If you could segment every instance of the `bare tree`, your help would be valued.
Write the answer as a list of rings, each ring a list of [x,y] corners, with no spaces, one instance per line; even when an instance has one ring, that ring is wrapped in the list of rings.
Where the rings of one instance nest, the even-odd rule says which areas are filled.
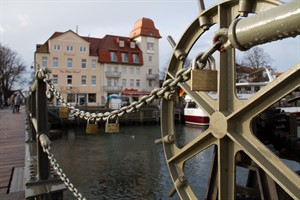
[[[26,79],[23,78],[23,76],[26,71],[26,67],[23,63],[20,57],[17,53],[13,51],[9,48],[4,46],[0,43],[0,101],[4,102],[0,102],[1,104],[5,104],[10,96],[12,91],[13,90],[17,87],[22,87],[26,83]]]
[[[247,73],[250,78],[249,81],[253,82],[257,82],[264,81],[267,79],[264,75],[265,68],[267,68],[271,70],[275,70],[270,67],[270,63],[272,62],[272,58],[266,53],[264,52],[263,48],[259,47],[254,47],[244,53],[244,55],[241,60],[238,64],[241,72],[242,69],[242,71],[248,68]]]
[[[170,61],[168,60],[165,64],[160,70],[159,72],[160,80],[163,80],[165,78],[166,72],[168,68],[168,65]],[[184,68],[190,67],[189,66],[191,62],[191,59],[190,58],[186,58],[184,64]]]
[[[242,62],[242,65],[251,67],[255,69],[258,69],[264,67],[268,67],[272,61],[271,57],[266,53],[264,51],[261,47],[253,47],[244,54]]]

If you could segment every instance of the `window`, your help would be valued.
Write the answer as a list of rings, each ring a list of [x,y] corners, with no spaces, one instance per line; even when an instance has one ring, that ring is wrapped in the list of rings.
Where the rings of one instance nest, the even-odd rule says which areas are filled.
[[[122,40],[120,40],[119,43],[119,47],[124,47],[125,46],[125,42]]]
[[[114,68],[114,72],[117,73],[118,71],[118,66],[115,66]]]
[[[136,79],[136,87],[140,87],[140,80],[138,79]]]
[[[96,59],[92,59],[91,63],[91,67],[92,69],[96,69],[96,65],[97,61]]]
[[[130,48],[135,48],[135,42],[131,41],[130,44]]]
[[[59,51],[60,49],[60,45],[56,45],[56,43],[53,47],[55,51]]]
[[[67,75],[67,83],[68,85],[72,85],[72,75]]]
[[[123,53],[125,52],[121,53],[122,61],[124,63],[128,63],[128,57],[127,53]]]
[[[96,76],[91,76],[91,84],[92,86],[96,86]]]
[[[81,66],[83,69],[86,69],[86,59],[82,59]]]
[[[125,75],[126,73],[126,67],[122,67],[122,74]]]
[[[149,56],[148,59],[149,62],[152,62],[152,56]]]
[[[148,74],[151,75],[152,73],[152,69],[148,69]]]
[[[138,54],[132,54],[133,58],[133,63],[137,63],[136,64],[140,63],[139,59]]]
[[[74,104],[75,100],[75,94],[71,93],[68,93],[67,96],[67,102],[73,102]]]
[[[147,45],[147,50],[154,50],[154,43],[152,43],[148,42]]]
[[[72,68],[72,64],[73,62],[72,58],[67,58],[67,66],[68,68]]]
[[[58,75],[53,75],[53,78],[52,83],[55,85],[59,84],[58,83]]]
[[[134,68],[132,66],[130,69],[130,74],[133,75],[134,75]]]
[[[107,66],[107,72],[111,72],[112,71],[112,67],[111,66]]]
[[[86,52],[86,47],[80,47],[80,52]]]
[[[122,86],[125,87],[126,87],[126,79],[122,79]]]
[[[113,62],[117,62],[117,56],[116,52],[110,52],[110,61]]]
[[[42,57],[42,67],[47,67],[47,57]]]
[[[56,68],[58,67],[58,57],[53,57],[53,67]]]
[[[67,51],[73,51],[73,46],[69,45],[67,47]]]
[[[107,80],[107,86],[110,87],[112,86],[112,82],[110,81],[112,81],[109,77]]]
[[[84,74],[81,78],[81,83],[82,85],[86,85],[86,76]]]
[[[88,96],[88,102],[91,103],[96,103],[96,94],[94,93],[89,93]]]
[[[149,80],[149,87],[152,87],[153,85],[152,80]]]
[[[136,75],[140,75],[140,68],[136,68]]]
[[[130,87],[133,87],[134,85],[134,79],[130,79]]]
[[[114,85],[112,86],[118,86],[118,79],[113,79],[113,83]]]

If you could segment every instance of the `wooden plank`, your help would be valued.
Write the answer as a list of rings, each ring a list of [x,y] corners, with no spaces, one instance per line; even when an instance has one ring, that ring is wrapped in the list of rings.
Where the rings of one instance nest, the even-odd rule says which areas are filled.
[[[10,183],[9,193],[24,191],[25,190],[24,175],[24,167],[17,167],[15,168],[14,168],[11,184]]]
[[[11,110],[0,110],[0,195],[0,199],[24,199],[25,195],[25,192],[18,193],[10,195],[5,194],[8,190],[9,185],[11,180],[12,174],[14,168],[23,167],[25,163],[24,164],[25,156],[25,124],[24,126],[25,118],[25,114],[23,109],[21,113],[13,114]],[[18,198],[21,194],[22,198]]]
[[[0,199],[3,200],[1,199],[6,200],[24,200],[25,198],[25,193],[23,190],[22,192],[18,192],[7,194],[0,194]]]

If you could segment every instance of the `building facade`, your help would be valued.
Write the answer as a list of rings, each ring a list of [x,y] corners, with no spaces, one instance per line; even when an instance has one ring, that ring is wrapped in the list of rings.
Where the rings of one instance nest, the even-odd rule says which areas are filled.
[[[83,37],[70,30],[65,32],[56,32],[43,44],[37,46],[35,54],[35,65],[36,69],[40,67],[48,67],[52,72],[50,76],[53,83],[67,101],[73,105],[100,106],[104,106],[108,104],[109,96],[114,95],[121,96],[123,100],[128,103],[137,100],[142,96],[148,94],[155,88],[159,87],[159,40],[161,37],[152,20],[147,18],[143,18],[136,21],[134,28],[130,33],[130,37],[111,35],[107,35],[102,38]],[[54,102],[56,106],[60,102]]]

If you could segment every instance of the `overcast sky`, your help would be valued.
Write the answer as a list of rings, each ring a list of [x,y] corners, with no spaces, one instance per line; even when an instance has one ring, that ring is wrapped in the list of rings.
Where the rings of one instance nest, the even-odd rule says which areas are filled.
[[[36,45],[44,43],[55,31],[64,32],[70,30],[76,31],[77,26],[79,36],[87,36],[101,38],[107,34],[123,36],[129,36],[130,32],[133,28],[136,21],[143,17],[149,18],[153,20],[162,37],[160,40],[160,67],[167,64],[172,52],[172,49],[167,40],[167,36],[171,35],[177,43],[184,32],[191,22],[195,20],[199,12],[198,4],[197,0],[71,0],[0,0],[0,43],[19,53],[27,66],[31,66],[33,62],[33,57]],[[291,66],[300,61],[300,37],[286,40],[274,44],[264,45],[265,52],[269,54],[273,58],[272,66],[277,68],[278,71],[285,71]],[[207,8],[215,4],[219,0],[206,0],[205,4]]]

